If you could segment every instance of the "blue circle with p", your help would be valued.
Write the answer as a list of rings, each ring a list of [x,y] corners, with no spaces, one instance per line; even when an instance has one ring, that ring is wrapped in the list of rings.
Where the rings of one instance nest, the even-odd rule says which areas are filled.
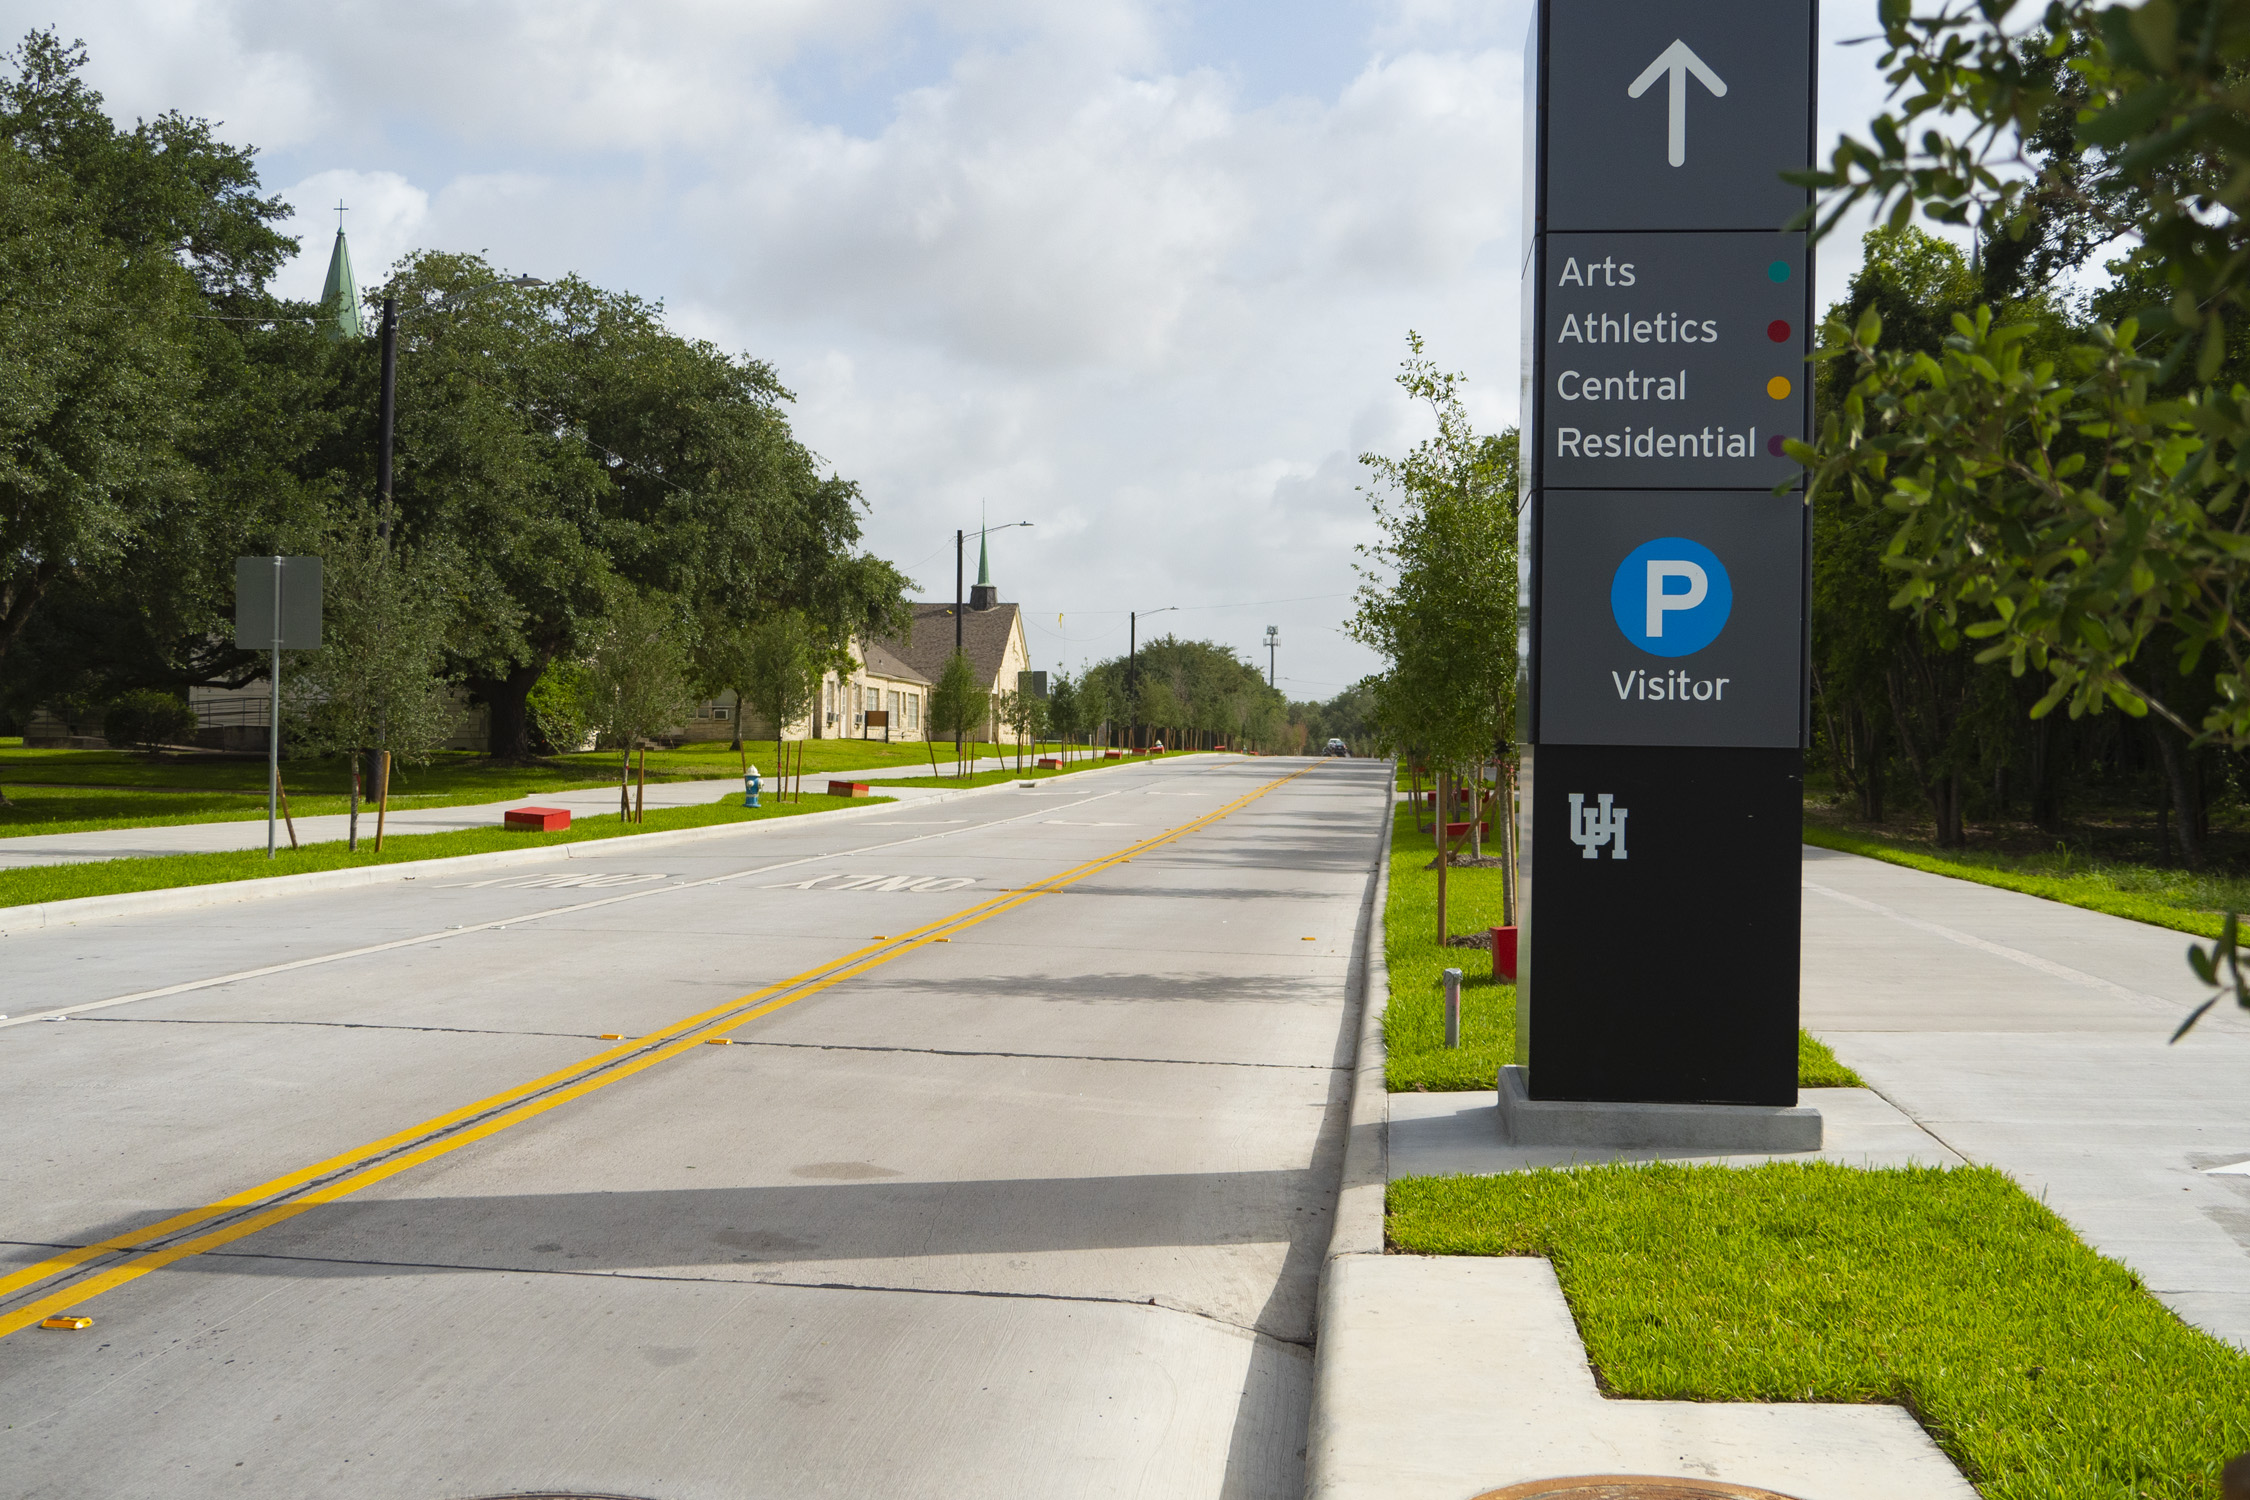
[[[1682,657],[1701,651],[1715,640],[1727,624],[1732,604],[1731,582],[1723,563],[1707,548],[1687,538],[1669,537],[1646,542],[1628,554],[1612,577],[1611,602],[1613,616],[1622,634],[1639,649],[1659,657]]]

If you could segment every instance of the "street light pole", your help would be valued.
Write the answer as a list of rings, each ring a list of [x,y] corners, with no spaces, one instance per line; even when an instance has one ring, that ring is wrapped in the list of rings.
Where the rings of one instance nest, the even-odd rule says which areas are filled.
[[[1137,660],[1137,612],[1129,611],[1129,662],[1127,688],[1129,717],[1128,730],[1129,743],[1137,738],[1139,706]],[[1177,606],[1168,606],[1147,612],[1152,614],[1175,611]]]

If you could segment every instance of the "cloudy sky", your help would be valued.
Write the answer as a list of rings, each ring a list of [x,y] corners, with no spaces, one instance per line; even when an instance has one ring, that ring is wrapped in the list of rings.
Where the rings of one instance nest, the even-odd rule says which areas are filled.
[[[0,0],[9,34],[48,24],[89,44],[91,78],[121,121],[173,107],[222,122],[227,138],[260,147],[265,181],[295,205],[303,247],[281,290],[317,296],[341,200],[363,283],[414,247],[480,250],[509,272],[574,273],[663,301],[676,328],[773,361],[795,393],[799,433],[872,501],[867,540],[938,597],[950,597],[953,528],[1031,519],[993,540],[995,582],[1025,607],[1036,664],[1067,669],[1125,649],[1127,609],[1180,608],[1148,625],[1222,642],[1264,663],[1263,627],[1282,628],[1281,683],[1293,698],[1326,698],[1376,665],[1342,634],[1357,546],[1372,535],[1357,455],[1404,451],[1424,428],[1390,383],[1412,327],[1444,366],[1464,372],[1479,427],[1515,421],[1522,0],[536,0],[95,0]],[[1859,129],[1880,92],[1870,49],[1834,45],[1873,29],[1873,0],[1823,0],[1822,118]],[[1822,257],[1822,296],[1839,292],[1857,254],[1847,242]]]

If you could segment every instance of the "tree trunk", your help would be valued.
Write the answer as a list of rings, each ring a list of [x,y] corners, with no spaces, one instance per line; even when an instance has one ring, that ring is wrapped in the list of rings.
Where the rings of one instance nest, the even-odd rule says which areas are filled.
[[[1938,818],[1937,841],[1942,848],[1960,848],[1966,843],[1963,817],[1964,795],[1964,779],[1958,771],[1947,770],[1936,781]]]
[[[2051,715],[2033,722],[2030,740],[2030,815],[2034,823],[2046,833],[2061,836],[2062,823],[2052,749],[2053,724]]]
[[[1438,878],[1436,912],[1438,938],[1441,948],[1446,947],[1448,931],[1447,902],[1447,872],[1449,864],[1445,821],[1448,810],[1449,777],[1441,770],[1438,774],[1438,815],[1435,829],[1437,849]]]
[[[2174,731],[2151,718],[2150,726],[2175,818],[2181,861],[2190,870],[2201,870],[2205,862],[2203,827],[2197,781],[2187,763],[2188,752],[2177,742]]]
[[[528,696],[552,658],[544,652],[531,663],[515,666],[504,676],[495,678],[471,678],[469,685],[487,704],[489,717],[488,754],[497,759],[520,762],[533,760],[527,705]]]
[[[1863,820],[1872,823],[1881,823],[1885,813],[1880,723],[1861,706],[1855,705],[1849,716],[1853,756],[1857,764],[1856,781]]]
[[[1958,847],[1961,842],[1957,774],[1938,767],[1935,756],[1944,752],[1942,744],[1928,754],[1907,727],[1912,722],[1906,711],[1904,685],[1897,670],[1886,673],[1886,684],[1891,701],[1894,721],[1902,726],[1900,736],[1901,746],[1932,809],[1939,847]]]

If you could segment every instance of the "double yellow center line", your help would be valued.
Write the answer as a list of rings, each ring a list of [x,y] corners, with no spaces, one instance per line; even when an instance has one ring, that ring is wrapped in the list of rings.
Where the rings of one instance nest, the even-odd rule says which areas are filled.
[[[0,1338],[183,1259],[232,1243],[325,1203],[330,1203],[627,1078],[882,964],[1207,827],[1320,765],[1317,761],[1178,827],[893,938],[855,951],[525,1083],[319,1162],[153,1224],[54,1255],[0,1278],[0,1304],[30,1292],[31,1299],[0,1314]],[[95,1261],[126,1256],[89,1275],[58,1284],[54,1280]],[[180,1239],[184,1232],[208,1225],[203,1231]]]

